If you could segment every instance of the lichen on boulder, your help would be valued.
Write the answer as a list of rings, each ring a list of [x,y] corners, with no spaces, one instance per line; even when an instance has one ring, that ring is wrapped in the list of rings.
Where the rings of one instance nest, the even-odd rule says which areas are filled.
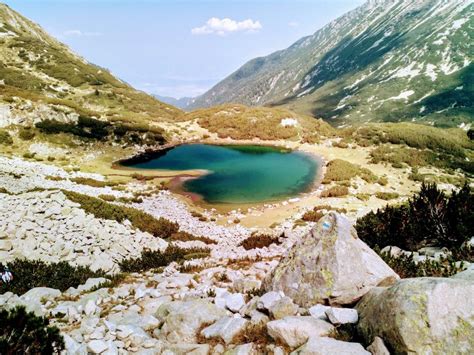
[[[282,291],[297,304],[304,307],[310,307],[318,303],[334,305],[348,305],[356,302],[373,287],[391,285],[399,279],[398,275],[371,249],[357,237],[357,233],[348,219],[337,213],[331,212],[320,220],[308,235],[294,245],[287,255],[264,281],[264,286],[267,291]]]

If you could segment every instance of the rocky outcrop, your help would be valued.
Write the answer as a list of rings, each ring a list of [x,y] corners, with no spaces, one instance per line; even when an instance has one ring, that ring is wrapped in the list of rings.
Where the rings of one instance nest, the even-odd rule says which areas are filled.
[[[118,262],[124,258],[138,257],[144,248],[149,248],[155,250],[166,248],[167,242],[161,239],[135,229],[129,224],[122,224],[115,221],[98,219],[82,210],[78,204],[71,202],[61,191],[40,191],[17,195],[1,194],[0,207],[0,236],[0,251],[6,255],[1,261],[10,261],[16,258],[23,258],[48,262],[67,261],[73,265],[90,266],[93,271],[100,269],[110,273],[118,271]]]
[[[332,305],[342,305],[353,304],[372,288],[377,286],[393,284],[399,277],[377,254],[358,238],[355,230],[348,219],[339,214],[332,212],[319,221],[307,236],[295,244],[287,256],[283,258],[274,271],[265,279],[264,286],[267,291],[282,291],[301,306],[310,307],[317,303],[328,303]]]
[[[359,316],[358,330],[365,339],[367,343],[371,343],[377,336],[384,340],[389,349],[397,353],[432,353],[436,354],[469,353],[474,352],[474,283],[466,280],[450,278],[415,278],[403,280],[388,288],[375,288],[368,292],[357,305]]]

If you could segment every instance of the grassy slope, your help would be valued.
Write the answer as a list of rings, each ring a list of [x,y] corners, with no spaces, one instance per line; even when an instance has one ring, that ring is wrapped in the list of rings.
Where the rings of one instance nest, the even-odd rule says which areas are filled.
[[[73,53],[68,48],[51,37],[38,26],[12,10],[7,6],[0,3],[0,22],[4,24],[0,29],[3,35],[0,39],[0,75],[4,83],[0,87],[0,102],[15,103],[30,101],[35,105],[46,104],[67,112],[73,112],[84,115],[144,124],[150,122],[171,121],[181,114],[181,110],[165,104],[142,92],[137,91],[127,84],[114,77],[109,71],[89,63]]]

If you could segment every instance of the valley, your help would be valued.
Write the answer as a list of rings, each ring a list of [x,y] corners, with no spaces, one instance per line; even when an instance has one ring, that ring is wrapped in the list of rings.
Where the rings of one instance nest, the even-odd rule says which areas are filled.
[[[470,40],[472,36],[473,1],[425,1],[371,0],[285,50],[251,61],[200,98],[184,98],[179,104],[189,112],[162,102],[113,76],[109,71],[87,62],[30,20],[0,3],[0,267],[10,269],[15,278],[0,285],[0,350],[32,346],[33,353],[76,354],[339,354],[458,353],[459,349],[474,350],[473,217],[474,155]],[[36,316],[50,326],[49,333],[27,345],[15,337],[17,320]]]

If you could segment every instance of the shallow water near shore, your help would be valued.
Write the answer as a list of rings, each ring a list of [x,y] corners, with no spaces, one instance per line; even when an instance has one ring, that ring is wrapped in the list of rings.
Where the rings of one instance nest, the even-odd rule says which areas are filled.
[[[313,185],[319,168],[318,163],[312,156],[304,153],[291,151],[273,147],[257,146],[223,146],[199,144],[179,145],[148,161],[127,166],[141,169],[182,171],[200,169],[208,172],[197,178],[184,181],[182,186],[185,191],[201,196],[204,201],[211,204],[216,203],[238,204],[263,202],[279,200],[297,195],[310,189]]]

